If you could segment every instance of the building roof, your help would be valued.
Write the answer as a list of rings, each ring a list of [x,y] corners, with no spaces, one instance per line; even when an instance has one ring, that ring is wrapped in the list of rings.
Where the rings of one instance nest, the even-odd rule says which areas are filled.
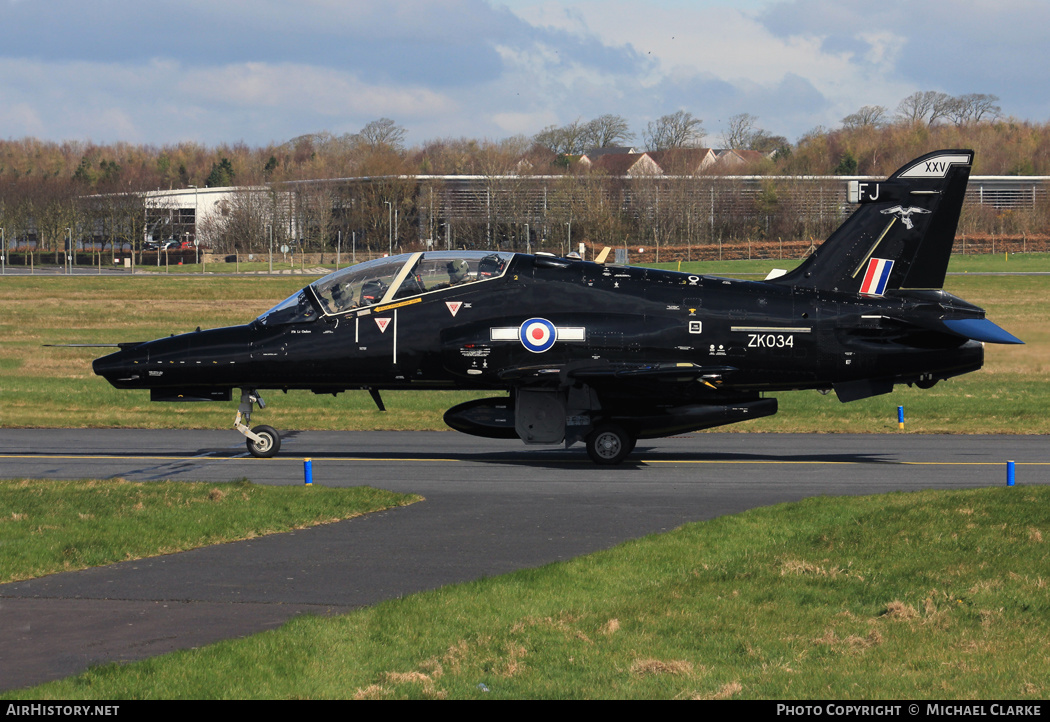
[[[717,151],[717,161],[721,166],[730,167],[754,163],[770,159],[772,154],[759,151],[747,150],[722,149]]]
[[[651,151],[647,154],[653,159],[666,175],[694,175],[701,172],[716,161],[715,152],[710,148],[676,148],[659,151]]]
[[[593,160],[602,156],[612,154],[616,155],[631,154],[637,154],[638,152],[634,147],[626,146],[608,146],[592,148],[586,151],[586,155]]]
[[[659,166],[647,153],[633,153],[629,154],[608,154],[600,156],[593,161],[592,167],[603,171],[610,175],[619,176],[659,175],[663,174]]]

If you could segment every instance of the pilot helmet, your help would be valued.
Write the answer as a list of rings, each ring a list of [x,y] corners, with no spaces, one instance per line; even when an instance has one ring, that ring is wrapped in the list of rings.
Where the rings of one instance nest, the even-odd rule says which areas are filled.
[[[361,299],[364,304],[373,304],[380,301],[386,289],[384,283],[379,279],[372,279],[364,283],[361,294]]]
[[[462,259],[456,259],[448,262],[447,266],[450,282],[455,283],[459,283],[463,281],[467,278],[469,270],[467,262]]]
[[[500,275],[503,269],[504,261],[498,254],[491,254],[482,258],[479,263],[478,270],[479,277],[491,277]]]

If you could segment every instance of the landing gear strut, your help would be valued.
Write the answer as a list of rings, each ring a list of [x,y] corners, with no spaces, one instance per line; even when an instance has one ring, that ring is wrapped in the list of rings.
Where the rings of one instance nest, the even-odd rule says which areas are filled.
[[[254,404],[258,403],[260,409],[265,409],[265,403],[261,396],[253,389],[242,389],[240,405],[234,423],[233,427],[246,437],[248,452],[258,458],[270,458],[277,454],[280,448],[281,440],[277,430],[267,425],[260,425],[250,429],[248,425]]]

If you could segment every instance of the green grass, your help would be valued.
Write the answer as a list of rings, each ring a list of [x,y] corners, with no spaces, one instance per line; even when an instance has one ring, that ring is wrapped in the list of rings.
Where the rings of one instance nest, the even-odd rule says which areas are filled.
[[[816,498],[694,524],[575,560],[415,595],[335,618],[300,617],[275,631],[126,665],[108,664],[73,678],[6,695],[11,699],[268,698],[362,698],[885,699],[1045,699],[1050,692],[1049,487],[1015,487],[953,492],[924,492],[853,498]]]
[[[966,255],[956,254],[950,258],[948,273],[1005,273],[1050,272],[1050,253],[1025,253],[1024,254]],[[786,258],[784,259],[763,259],[720,261],[644,264],[651,267],[694,273],[732,277],[741,277],[752,278],[757,275],[764,277],[773,268],[791,270],[801,263],[801,259]]]
[[[134,482],[107,480],[55,481],[57,480],[0,480],[0,583],[184,550],[342,520],[373,511],[415,502],[419,497],[367,488],[283,487],[258,486],[245,480],[232,483]]]
[[[198,263],[170,264],[166,267],[163,262],[158,266],[151,263],[136,265],[134,274],[232,274],[236,273],[265,275],[271,273],[270,266],[266,261],[246,261],[238,263],[215,262],[202,264]],[[310,281],[319,277],[318,268],[326,273],[336,270],[334,253],[331,260],[324,263],[301,263],[297,257],[294,264],[275,255],[272,271],[274,275],[305,275]],[[338,267],[344,268],[351,264],[349,256],[344,256]]]
[[[304,285],[301,276],[39,277],[11,276],[0,281],[0,427],[71,427],[224,428],[233,424],[234,404],[151,404],[147,392],[118,391],[91,372],[90,361],[107,350],[87,348],[45,348],[43,344],[92,343],[144,340],[194,329],[245,323]],[[730,431],[861,432],[896,430],[896,406],[905,405],[909,431],[961,433],[1046,433],[1045,409],[1050,407],[1050,330],[1050,276],[951,276],[947,280],[948,291],[986,308],[991,319],[1027,342],[1023,347],[987,345],[985,369],[923,391],[901,387],[888,395],[849,404],[811,392],[778,393],[782,413],[759,421],[725,427]],[[269,407],[253,419],[282,429],[395,430],[446,428],[441,419],[445,408],[484,394],[436,391],[384,392],[388,412],[378,412],[366,392],[351,392],[335,398],[302,392],[268,395]],[[1050,269],[1050,260],[1044,253],[1010,256],[955,257],[951,264],[972,271],[1002,270],[1000,266]],[[736,276],[752,267],[765,274],[770,261],[733,261],[689,269],[701,272]]]

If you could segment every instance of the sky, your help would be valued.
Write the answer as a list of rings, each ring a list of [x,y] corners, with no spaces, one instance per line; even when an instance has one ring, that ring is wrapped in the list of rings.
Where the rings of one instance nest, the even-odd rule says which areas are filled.
[[[917,91],[996,94],[1004,115],[1040,123],[1050,121],[1050,3],[1040,0],[881,0],[876,4],[833,0],[649,0],[371,0],[0,0],[0,137],[168,145],[186,141],[260,146],[315,132],[354,133],[373,120],[387,116],[406,129],[409,146],[443,138],[502,139],[609,113],[626,117],[640,142],[647,123],[682,109],[703,120],[707,145],[719,146],[729,118],[742,112],[756,116],[759,129],[794,140],[818,127],[839,128],[842,118],[866,105],[883,105],[892,112],[903,98]]]

